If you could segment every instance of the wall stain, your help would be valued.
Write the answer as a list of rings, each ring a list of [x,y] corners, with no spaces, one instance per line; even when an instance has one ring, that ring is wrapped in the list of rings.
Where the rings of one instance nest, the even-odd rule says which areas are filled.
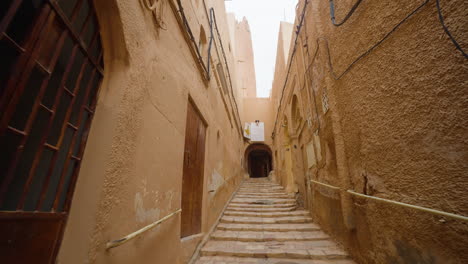
[[[136,221],[140,223],[141,223],[153,222],[160,218],[160,211],[162,211],[158,208],[149,209],[145,209],[143,199],[143,197],[141,193],[136,193],[135,197],[134,204],[136,215]]]
[[[388,257],[388,263],[393,264],[400,264],[404,263],[411,264],[435,264],[441,262],[436,262],[435,258],[422,252],[418,249],[413,247],[407,243],[399,240],[394,241],[395,248],[396,246],[398,256],[394,257]]]

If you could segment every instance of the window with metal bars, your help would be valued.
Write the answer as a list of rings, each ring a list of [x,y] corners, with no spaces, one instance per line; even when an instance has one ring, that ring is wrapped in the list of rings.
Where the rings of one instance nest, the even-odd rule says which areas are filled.
[[[98,25],[92,1],[87,0],[11,0],[0,2],[0,55],[2,59],[0,66],[0,144],[2,151],[0,162],[0,211],[18,211],[67,212],[69,206],[81,161],[96,103],[96,98],[103,74],[102,51]]]

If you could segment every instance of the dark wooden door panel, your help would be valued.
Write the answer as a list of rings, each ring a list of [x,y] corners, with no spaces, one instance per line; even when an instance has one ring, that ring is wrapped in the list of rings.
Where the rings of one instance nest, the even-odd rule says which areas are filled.
[[[39,264],[45,264],[52,263],[57,247],[57,243],[61,236],[61,232],[65,217],[65,214],[49,213],[28,213],[0,212],[0,253],[1,263],[6,264],[30,263]]]
[[[203,188],[204,160],[205,146],[206,126],[203,120],[193,104],[189,101],[187,113],[186,133],[184,153],[183,179],[182,184],[182,200],[181,233],[181,237],[184,237],[199,233],[201,232],[201,218],[202,208]]]
[[[194,210],[192,216],[192,228],[194,235],[201,232],[202,204],[203,194],[203,182],[204,168],[205,146],[205,141],[206,129],[202,119],[198,116],[198,126],[197,151],[197,160],[195,168],[196,180],[194,184],[193,200],[194,206],[193,204]]]
[[[184,154],[183,174],[182,187],[182,198],[181,231],[181,236],[184,237],[190,235],[191,225],[191,216],[193,209],[192,205],[194,205],[189,201],[193,200],[192,195],[192,191],[194,178],[190,176],[193,175],[194,171],[193,167],[194,167],[196,155],[195,151],[196,147],[196,140],[197,134],[193,132],[196,127],[197,123],[196,116],[194,112],[193,107],[189,103],[187,112],[186,133],[185,141]]]

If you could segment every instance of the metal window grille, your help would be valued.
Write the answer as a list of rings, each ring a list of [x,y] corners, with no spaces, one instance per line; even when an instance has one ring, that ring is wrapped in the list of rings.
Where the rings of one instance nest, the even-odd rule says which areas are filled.
[[[2,151],[0,162],[0,211],[59,212],[67,212],[80,166],[91,122],[95,109],[97,93],[103,76],[102,50],[99,33],[99,28],[92,1],[86,0],[13,0],[0,3],[0,54],[4,60],[1,64],[0,75],[0,144]]]

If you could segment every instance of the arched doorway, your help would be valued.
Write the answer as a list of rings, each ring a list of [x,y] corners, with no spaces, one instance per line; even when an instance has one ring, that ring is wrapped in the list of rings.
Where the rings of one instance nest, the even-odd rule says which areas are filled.
[[[271,150],[267,145],[263,144],[251,144],[246,150],[245,155],[245,159],[247,162],[247,170],[251,178],[258,178],[267,177],[272,169],[273,169],[272,164],[272,154]]]
[[[0,55],[3,59],[0,74],[0,146],[2,153],[0,165],[0,252],[2,263],[54,263],[61,241],[91,124],[94,114],[98,92],[103,75],[102,49],[99,28],[92,0],[50,0],[48,1],[3,1],[0,5]]]

